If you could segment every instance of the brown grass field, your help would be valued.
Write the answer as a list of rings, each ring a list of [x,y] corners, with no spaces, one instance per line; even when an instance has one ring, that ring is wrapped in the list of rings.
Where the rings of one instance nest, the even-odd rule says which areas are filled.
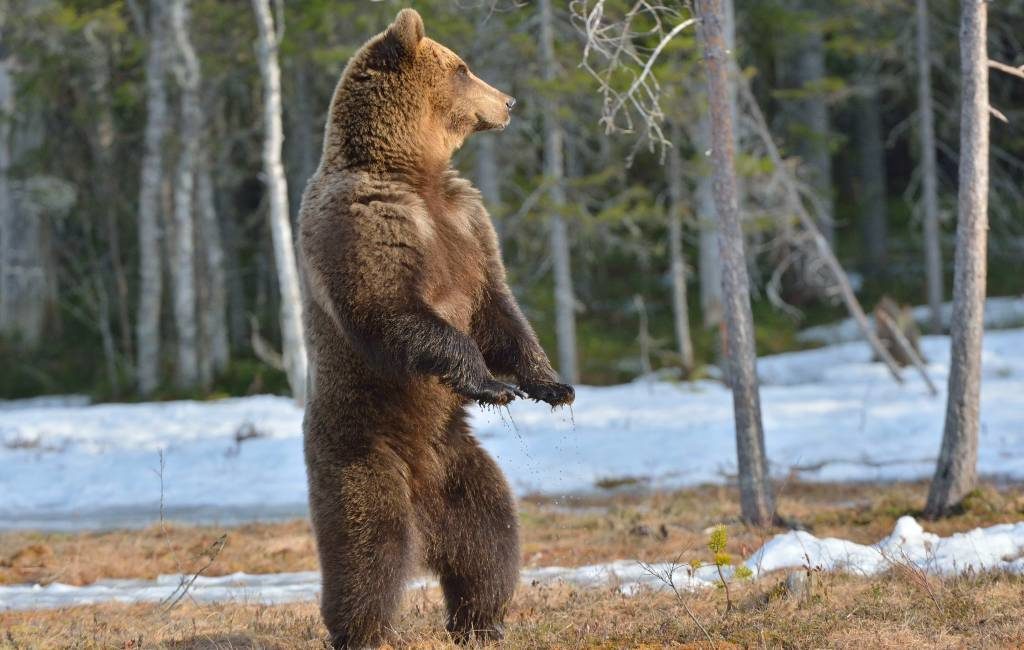
[[[905,567],[874,578],[812,573],[807,591],[790,592],[783,573],[731,586],[731,612],[722,589],[675,595],[665,589],[624,596],[612,585],[600,589],[547,584],[521,585],[508,616],[504,648],[827,647],[859,648],[984,647],[1024,647],[1024,577],[986,574],[942,579]],[[243,525],[231,528],[169,524],[137,530],[74,534],[20,532],[0,534],[0,585],[25,582],[86,584],[101,578],[151,578],[162,573],[191,573],[208,564],[205,575],[315,570],[317,561],[306,521]],[[669,493],[621,494],[560,502],[530,497],[521,502],[523,564],[572,566],[625,558],[653,561],[707,559],[707,528],[722,523],[729,528],[728,550],[736,558],[747,556],[778,530],[751,529],[737,522],[737,496],[730,488],[704,487]],[[158,605],[100,605],[57,610],[0,612],[0,648],[324,648],[326,636],[315,603],[269,606],[249,604],[196,604],[186,599],[171,611]],[[838,536],[864,543],[879,541],[902,514],[919,514],[927,488],[924,484],[842,485],[793,482],[780,486],[779,512],[819,536]],[[1024,518],[1024,488],[987,486],[971,497],[957,516],[924,526],[940,535]],[[396,626],[394,647],[452,648],[443,630],[443,603],[437,589],[410,590]],[[211,549],[223,534],[228,541],[210,564]]]

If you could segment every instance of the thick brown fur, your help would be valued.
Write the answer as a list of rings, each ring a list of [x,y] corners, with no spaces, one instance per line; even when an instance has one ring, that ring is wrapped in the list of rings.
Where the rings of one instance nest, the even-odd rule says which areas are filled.
[[[560,382],[508,288],[494,230],[477,191],[449,167],[450,155],[475,131],[505,127],[513,100],[474,77],[454,53],[426,37],[420,15],[406,8],[386,31],[369,40],[350,61],[335,91],[329,113],[322,162],[306,188],[300,215],[300,240],[309,376],[304,434],[312,519],[323,573],[322,614],[336,648],[363,647],[387,640],[408,572],[421,561],[438,575],[448,604],[448,629],[457,640],[500,636],[505,610],[518,580],[519,558],[515,502],[497,465],[481,448],[466,424],[466,406],[472,401],[502,405],[521,395],[556,405],[572,403],[574,390]]]

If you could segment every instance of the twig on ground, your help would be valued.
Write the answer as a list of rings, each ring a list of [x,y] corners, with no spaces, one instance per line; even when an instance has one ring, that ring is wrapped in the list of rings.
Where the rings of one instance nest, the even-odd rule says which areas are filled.
[[[187,580],[183,578],[179,586],[160,604],[165,605],[164,612],[170,611],[186,596],[193,585],[196,581],[214,562],[226,544],[228,535],[224,533],[208,548],[208,561]]]
[[[674,574],[682,565],[678,563],[683,554],[681,552],[674,561],[670,565],[664,575],[656,570],[652,565],[643,561],[639,561],[640,566],[652,576],[667,585],[673,592],[677,600],[682,606],[687,614],[694,623],[701,631],[709,643],[710,647],[714,647],[714,641],[707,628],[703,625],[689,606],[686,600],[674,581]]]

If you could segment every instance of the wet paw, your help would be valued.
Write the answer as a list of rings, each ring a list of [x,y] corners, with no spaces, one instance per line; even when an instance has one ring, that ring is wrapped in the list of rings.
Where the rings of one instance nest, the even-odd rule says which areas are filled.
[[[538,382],[524,382],[520,387],[526,394],[526,396],[536,401],[542,401],[552,406],[570,405],[574,402],[575,396],[575,389],[570,385],[547,381],[542,381]]]

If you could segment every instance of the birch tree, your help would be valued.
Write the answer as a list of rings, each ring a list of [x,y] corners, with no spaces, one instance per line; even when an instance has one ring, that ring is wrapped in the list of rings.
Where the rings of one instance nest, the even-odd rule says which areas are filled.
[[[940,454],[925,509],[925,515],[932,518],[946,515],[976,486],[980,404],[980,385],[984,303],[986,286],[989,176],[989,117],[987,31],[987,2],[983,0],[963,0],[962,7],[960,45],[962,99],[960,130],[958,217],[951,327],[951,354],[945,426]]]
[[[770,525],[774,516],[774,505],[769,481],[756,368],[756,354],[747,269],[738,203],[738,185],[736,177],[733,114],[730,105],[730,50],[725,37],[726,19],[722,0],[697,0],[695,10],[700,22],[698,30],[706,70],[711,131],[711,158],[713,170],[713,189],[718,222],[718,238],[722,269],[723,292],[727,347],[726,352],[732,386],[735,417],[739,484],[743,519],[755,525]]]
[[[197,210],[199,218],[198,232],[204,271],[204,281],[200,283],[201,325],[200,365],[199,372],[201,385],[208,389],[216,374],[225,370],[229,362],[230,354],[227,319],[227,292],[224,263],[224,253],[219,221],[214,199],[214,190],[208,162],[204,157],[197,170],[196,191]]]
[[[935,335],[942,332],[941,307],[944,293],[943,282],[938,205],[938,194],[934,116],[932,103],[930,37],[928,0],[916,0],[916,38],[918,73],[918,113],[920,133],[920,151],[926,286],[930,329]]]
[[[667,182],[669,196],[668,217],[670,264],[674,326],[681,368],[684,378],[690,377],[694,369],[694,354],[690,331],[687,291],[686,262],[683,250],[682,231],[682,219],[685,202],[683,171],[681,157],[676,143],[683,137],[681,131],[674,123],[671,128],[673,146],[669,149],[666,168]]]
[[[18,112],[14,71],[17,60],[13,52],[0,50],[0,324],[0,333],[14,337],[26,348],[35,348],[41,340],[47,313],[56,301],[57,284],[51,277],[53,266],[47,234],[47,216],[63,202],[58,195],[51,197],[45,189],[52,181],[60,185],[59,179],[43,176],[15,179],[11,169],[31,146],[28,142],[34,138],[21,138],[22,143],[17,136],[43,127],[38,117]],[[6,18],[0,15],[0,28]]]
[[[162,273],[162,251],[160,225],[160,195],[163,176],[163,146],[167,125],[167,98],[165,80],[166,21],[163,2],[154,2],[150,4],[149,29],[149,46],[146,62],[146,95],[147,119],[144,137],[144,151],[141,169],[138,221],[140,278],[136,333],[137,363],[136,372],[139,393],[145,396],[152,394],[159,384],[160,348],[160,312],[163,288]]]
[[[199,363],[198,332],[196,318],[194,189],[196,174],[196,165],[202,117],[199,98],[200,74],[198,59],[189,37],[189,11],[188,0],[174,0],[170,4],[170,23],[176,57],[175,74],[180,90],[180,137],[181,145],[175,175],[174,198],[174,241],[173,251],[174,263],[172,272],[174,313],[177,336],[177,355],[176,378],[179,388],[189,389],[195,387],[199,380]]]
[[[575,300],[572,283],[570,250],[567,227],[562,213],[566,203],[564,184],[563,133],[559,123],[558,106],[549,88],[542,100],[544,144],[544,169],[545,181],[549,186],[549,197],[552,214],[550,221],[550,244],[554,271],[556,331],[558,348],[559,370],[562,380],[569,384],[577,383],[578,371],[576,348]],[[554,45],[554,19],[550,0],[540,0],[540,38],[543,78],[550,86],[557,78],[557,67]]]
[[[283,8],[278,4],[278,21],[276,27],[269,0],[251,0],[259,32],[258,51],[260,71],[264,87],[264,123],[263,170],[268,191],[269,214],[281,304],[281,328],[283,362],[293,396],[300,403],[305,403],[306,355],[303,334],[300,291],[288,205],[287,183],[281,158],[283,138],[280,69],[278,61],[278,45],[283,27]]]

